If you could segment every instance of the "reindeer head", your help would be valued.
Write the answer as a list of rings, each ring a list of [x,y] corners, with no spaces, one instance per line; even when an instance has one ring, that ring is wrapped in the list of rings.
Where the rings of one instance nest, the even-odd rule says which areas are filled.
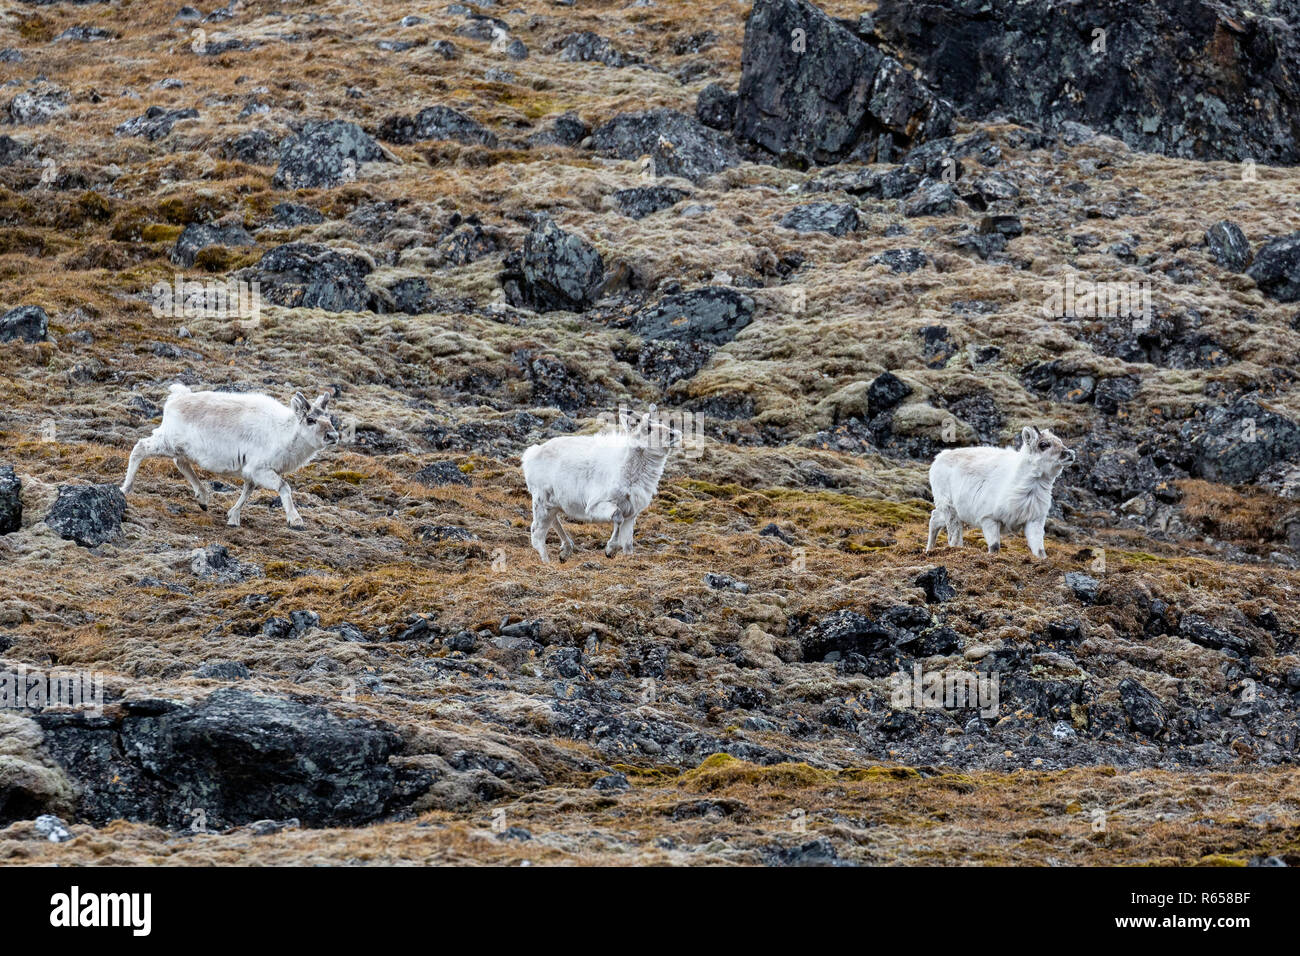
[[[331,398],[330,392],[323,392],[314,403],[309,403],[300,391],[293,395],[291,406],[297,417],[298,434],[316,450],[338,442],[340,437],[326,411]]]
[[[1021,454],[1027,457],[1038,474],[1056,476],[1068,465],[1075,461],[1076,455],[1072,449],[1067,448],[1063,442],[1048,429],[1041,430],[1031,425],[1025,427],[1021,432],[1022,441]]]
[[[681,446],[683,437],[681,431],[660,420],[657,415],[657,406],[650,405],[647,412],[636,426],[630,430],[633,442],[641,447],[666,453],[672,449]]]

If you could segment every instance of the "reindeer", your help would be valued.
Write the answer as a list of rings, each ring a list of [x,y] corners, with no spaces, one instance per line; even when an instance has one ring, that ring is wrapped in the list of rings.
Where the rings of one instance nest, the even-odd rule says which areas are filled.
[[[202,510],[208,510],[209,490],[195,473],[195,466],[217,474],[242,476],[243,485],[239,498],[227,515],[227,525],[240,526],[240,512],[255,486],[278,492],[289,526],[299,529],[304,523],[294,504],[291,489],[284,476],[301,468],[326,446],[338,443],[339,435],[326,412],[331,394],[323,393],[310,405],[302,393],[295,393],[288,408],[267,395],[218,392],[193,392],[184,384],[173,384],[164,406],[162,424],[133,447],[121,492],[130,493],[140,464],[147,458],[170,457],[192,488]]]
[[[593,435],[557,437],[526,450],[520,461],[532,502],[533,514],[531,542],[544,563],[550,563],[545,542],[552,526],[561,539],[560,560],[565,562],[575,549],[575,542],[561,522],[560,515],[579,521],[613,522],[613,530],[604,552],[611,559],[618,550],[630,555],[634,552],[633,533],[636,518],[652,501],[671,449],[681,445],[682,433],[657,420],[654,404],[634,428],[622,417],[618,428]]]
[[[1075,461],[1075,453],[1049,430],[1028,426],[1023,429],[1020,451],[1011,448],[969,447],[941,451],[929,469],[934,506],[930,521],[926,552],[934,549],[940,528],[946,528],[949,547],[963,546],[963,523],[981,526],[990,554],[999,552],[1002,533],[1023,529],[1031,553],[1038,558],[1047,557],[1043,545],[1045,519],[1050,508],[1052,487],[1065,466]]]

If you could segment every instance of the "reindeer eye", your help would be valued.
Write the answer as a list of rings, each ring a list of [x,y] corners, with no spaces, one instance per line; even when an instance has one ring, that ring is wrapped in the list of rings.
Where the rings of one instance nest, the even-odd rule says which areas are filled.
[[[1049,442],[1045,441],[1041,441],[1039,445],[1039,451],[1047,451],[1051,447]]]
[[[310,426],[316,424],[317,419],[313,417],[308,417],[306,420],[306,424]]]

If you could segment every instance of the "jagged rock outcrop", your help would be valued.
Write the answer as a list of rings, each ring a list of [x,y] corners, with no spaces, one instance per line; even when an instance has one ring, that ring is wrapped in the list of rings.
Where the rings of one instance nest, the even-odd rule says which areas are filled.
[[[1197,159],[1246,160],[1288,164],[1300,162],[1300,40],[1294,26],[1300,19],[1300,2],[1280,0],[1266,10],[1204,0],[1157,5],[1137,0],[1098,0],[1085,4],[1022,3],[1017,0],[936,0],[919,5],[908,0],[884,0],[874,13],[873,30],[920,68],[925,77],[965,115],[981,119],[997,114],[1054,128],[1070,120],[1116,136],[1135,149]]]
[[[807,163],[833,163],[852,157],[858,161],[889,162],[915,144],[952,132],[953,117],[951,105],[915,78],[900,62],[879,50],[805,0],[757,0],[746,25],[734,133],[774,155]]]
[[[401,750],[401,738],[384,724],[336,717],[323,708],[225,687],[193,707],[160,698],[125,702],[123,715],[115,719],[83,713],[42,712],[34,718],[44,731],[43,746],[79,787],[77,818],[100,824],[119,818],[182,828],[220,828],[267,819],[297,818],[309,826],[354,825],[370,822],[407,804],[430,784],[427,772],[395,769],[388,760]]]

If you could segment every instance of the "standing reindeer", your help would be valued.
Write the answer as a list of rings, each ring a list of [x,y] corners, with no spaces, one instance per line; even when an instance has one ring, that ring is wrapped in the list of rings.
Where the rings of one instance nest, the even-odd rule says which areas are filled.
[[[949,547],[963,546],[963,523],[981,526],[990,553],[999,552],[1002,533],[1023,529],[1031,553],[1040,559],[1046,556],[1043,544],[1045,519],[1050,508],[1052,487],[1064,467],[1075,460],[1075,453],[1049,430],[1028,426],[1023,429],[1021,450],[1011,448],[969,447],[942,451],[929,469],[934,508],[930,520],[926,552],[933,550],[940,530],[946,528]]]
[[[533,517],[530,541],[544,562],[550,563],[545,542],[552,527],[561,539],[560,558],[563,562],[574,552],[575,542],[560,522],[561,514],[577,521],[613,522],[613,530],[604,552],[611,559],[617,550],[632,555],[635,519],[653,500],[670,451],[681,444],[681,432],[657,420],[654,404],[634,428],[624,419],[616,430],[587,436],[562,436],[525,450],[520,463],[532,498]]]

